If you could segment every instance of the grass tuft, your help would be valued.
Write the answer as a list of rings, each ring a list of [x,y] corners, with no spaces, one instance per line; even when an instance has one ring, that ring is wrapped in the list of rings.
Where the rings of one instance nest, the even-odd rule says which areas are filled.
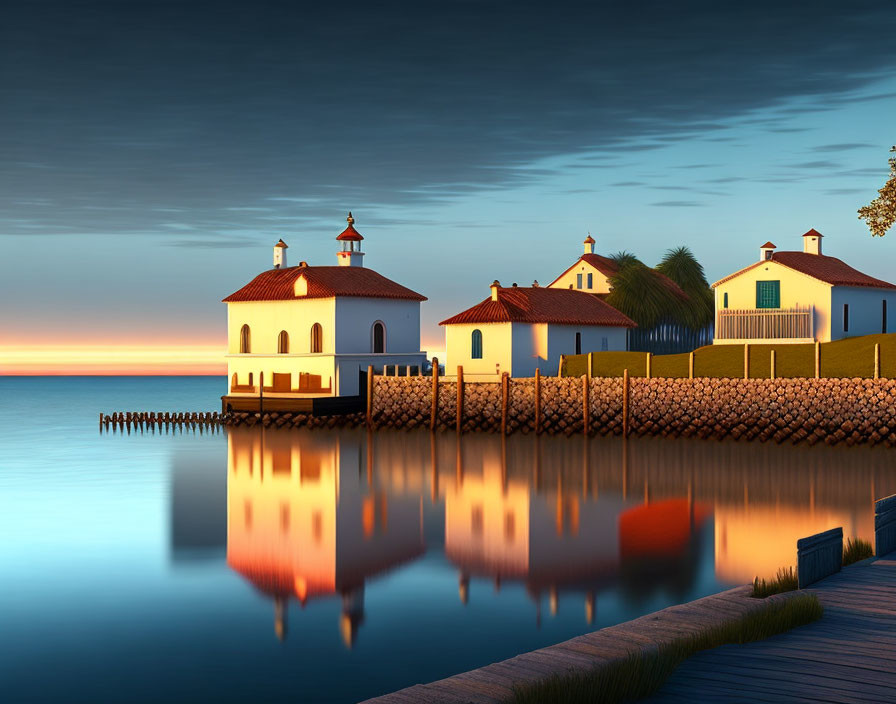
[[[842,565],[846,566],[868,558],[873,557],[874,553],[873,547],[870,542],[864,540],[859,538],[852,539],[848,538],[844,547],[843,552]]]
[[[751,597],[758,598],[764,598],[768,596],[798,589],[798,575],[792,566],[787,568],[779,568],[774,578],[769,580],[761,579],[757,576],[753,582]]]
[[[590,672],[571,672],[565,675],[555,675],[537,684],[515,687],[512,703],[517,704],[584,704],[622,702],[649,696],[657,691],[680,663],[697,652],[727,644],[739,644],[762,639],[814,621],[821,617],[824,609],[814,594],[801,594],[784,601],[770,604],[768,608],[747,615],[739,621],[718,626],[700,634],[683,637],[654,651],[637,653],[623,659],[596,668]]]

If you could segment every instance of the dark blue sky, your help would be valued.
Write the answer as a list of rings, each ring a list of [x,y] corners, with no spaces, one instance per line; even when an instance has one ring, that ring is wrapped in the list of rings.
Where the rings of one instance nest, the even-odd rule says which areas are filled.
[[[298,3],[232,2],[11,2],[0,25],[0,284],[5,302],[0,321],[10,340],[212,339],[223,334],[223,297],[270,263],[270,246],[282,236],[295,260],[329,264],[349,208],[366,239],[369,265],[427,295],[425,340],[440,338],[434,322],[485,297],[491,279],[548,282],[580,253],[580,242],[590,230],[604,253],[627,248],[653,264],[667,247],[688,243],[715,279],[749,262],[767,238],[784,248],[799,248],[799,234],[813,226],[827,235],[827,251],[885,278],[894,253],[893,240],[870,240],[854,213],[884,183],[888,147],[896,140],[896,10],[886,3],[644,3],[537,4],[470,2],[362,3],[310,8]]]

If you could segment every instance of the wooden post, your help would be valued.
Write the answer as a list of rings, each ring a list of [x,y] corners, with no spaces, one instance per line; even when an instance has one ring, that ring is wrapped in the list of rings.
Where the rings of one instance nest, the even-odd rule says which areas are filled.
[[[535,427],[535,434],[541,434],[541,378],[540,369],[536,367],[534,382],[534,401],[535,407],[534,411],[535,415],[534,423]]]
[[[623,437],[628,437],[629,433],[629,406],[630,382],[629,371],[626,367],[623,374],[623,388],[622,403],[623,407],[622,411],[623,415]]]
[[[650,379],[652,374],[652,353],[646,353],[645,374],[646,378]]]
[[[776,350],[772,349],[770,352],[770,379],[776,379]]]
[[[750,347],[749,343],[744,344],[744,356],[743,373],[744,379],[750,379],[750,367],[749,363]]]
[[[263,417],[263,400],[264,380],[263,371],[260,372],[259,389],[259,415]]]
[[[439,372],[438,358],[433,358],[432,381],[432,395],[431,406],[430,429],[434,431],[437,425],[438,418]]]
[[[457,391],[456,414],[456,428],[458,433],[462,432],[463,413],[464,401],[464,391],[463,370],[463,366],[457,366]]]
[[[562,376],[562,373],[564,358],[566,356],[561,354],[560,356],[558,368],[558,372],[557,376],[560,377]]]
[[[502,435],[507,435],[507,425],[509,406],[510,384],[508,371],[502,374],[502,407],[501,430]]]
[[[587,374],[582,377],[583,389],[583,415],[584,433],[587,437],[590,431],[590,379]]]
[[[587,355],[587,370],[586,375],[589,379],[592,377],[593,369],[593,352],[589,352]]]
[[[818,379],[821,377],[821,355],[820,342],[816,340],[815,345],[815,378]]]
[[[369,365],[367,370],[366,389],[366,417],[368,429],[373,427],[373,415],[374,373],[373,366]]]
[[[694,353],[692,350],[689,354],[688,362],[689,366],[689,379],[694,379]]]
[[[880,344],[876,343],[874,347],[874,379],[880,379]]]

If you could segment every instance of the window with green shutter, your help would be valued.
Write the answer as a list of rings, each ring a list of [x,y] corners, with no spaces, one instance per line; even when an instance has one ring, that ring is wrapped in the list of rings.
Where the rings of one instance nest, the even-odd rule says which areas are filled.
[[[756,281],[756,308],[780,308],[780,281]]]

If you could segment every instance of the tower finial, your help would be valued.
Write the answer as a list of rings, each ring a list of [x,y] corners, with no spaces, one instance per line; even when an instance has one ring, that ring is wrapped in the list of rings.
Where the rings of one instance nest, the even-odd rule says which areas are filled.
[[[351,211],[349,211],[348,216],[346,219],[349,225],[353,225],[354,221]]]

